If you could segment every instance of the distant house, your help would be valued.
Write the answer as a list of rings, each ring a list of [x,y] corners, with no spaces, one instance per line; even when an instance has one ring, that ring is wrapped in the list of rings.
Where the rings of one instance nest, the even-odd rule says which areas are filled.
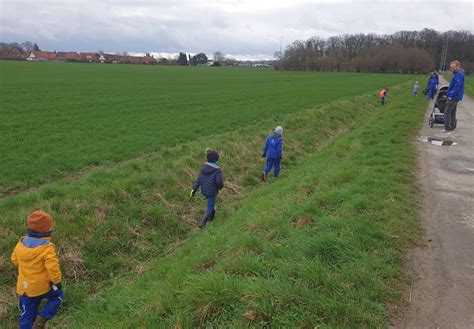
[[[57,52],[56,60],[71,62],[74,62],[78,60],[78,54],[75,52]]]
[[[129,56],[121,56],[121,63],[132,64],[141,64],[142,62],[142,57],[133,56],[127,55]]]
[[[67,52],[57,52],[56,55],[56,60],[65,60],[64,58],[66,53]]]
[[[121,56],[116,54],[105,54],[103,56],[106,64],[107,63],[114,63],[112,64],[120,63],[121,61]]]
[[[142,57],[142,63],[145,64],[155,64],[157,63],[156,59],[152,56],[147,56],[149,55]]]
[[[27,60],[32,61],[42,61],[55,60],[57,55],[56,52],[42,51],[31,51],[28,57],[27,56]]]
[[[102,63],[106,62],[105,61],[105,57],[104,54],[100,54],[99,58],[99,62]]]
[[[67,52],[65,57],[66,61],[71,61],[69,62],[76,61],[78,60],[78,54],[75,52]]]
[[[90,52],[81,52],[80,54],[79,52],[78,60],[81,62],[90,62],[90,63],[99,61],[99,55],[98,53]]]
[[[5,49],[0,49],[0,59],[13,60],[25,60],[25,58],[22,53],[15,48],[3,48]]]

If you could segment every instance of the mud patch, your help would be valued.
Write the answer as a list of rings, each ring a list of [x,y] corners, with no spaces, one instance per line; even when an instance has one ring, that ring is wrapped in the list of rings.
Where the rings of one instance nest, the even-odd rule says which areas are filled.
[[[438,146],[452,146],[457,145],[457,142],[450,140],[445,140],[429,137],[423,136],[419,136],[418,139],[419,140],[423,142]]]
[[[453,160],[448,160],[444,162],[444,166],[447,170],[462,174],[469,174],[474,175],[474,161],[470,160],[463,160],[455,159]]]

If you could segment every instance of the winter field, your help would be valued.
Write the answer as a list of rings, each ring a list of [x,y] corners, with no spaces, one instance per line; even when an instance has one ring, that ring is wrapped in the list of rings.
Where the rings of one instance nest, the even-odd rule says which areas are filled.
[[[0,62],[1,89],[1,145],[0,252],[0,327],[16,327],[15,270],[8,259],[12,248],[25,229],[25,218],[32,209],[42,208],[53,213],[55,220],[54,237],[64,275],[65,300],[60,315],[49,324],[53,327],[244,327],[385,327],[389,322],[390,306],[398,304],[406,282],[400,268],[406,247],[414,243],[418,233],[418,188],[413,180],[416,167],[416,150],[410,142],[418,130],[428,101],[410,96],[413,81],[425,78],[405,75],[295,72],[280,72],[264,69],[199,68],[152,66]],[[226,187],[218,198],[216,219],[202,232],[195,229],[205,204],[201,195],[189,200],[188,193],[204,159],[203,149],[209,146],[220,151]],[[279,123],[284,127],[284,154],[281,179],[263,184],[257,179],[264,163],[260,156],[266,134]],[[378,102],[378,90],[384,85],[391,89],[389,100],[383,108]]]

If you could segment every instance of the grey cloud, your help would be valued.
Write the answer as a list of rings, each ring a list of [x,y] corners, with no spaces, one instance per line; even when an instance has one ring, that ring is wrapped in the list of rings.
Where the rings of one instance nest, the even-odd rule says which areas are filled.
[[[441,31],[462,29],[473,31],[473,4],[469,2],[458,2],[450,6],[444,2],[422,1],[359,1],[330,3],[322,2],[293,1],[293,5],[276,1],[265,1],[253,3],[249,0],[231,1],[154,1],[148,0],[130,1],[92,0],[48,1],[0,0],[0,38],[4,41],[14,41],[33,40],[44,48],[54,50],[95,50],[141,52],[153,51],[160,52],[177,52],[182,51],[211,53],[218,50],[224,53],[249,55],[266,54],[270,56],[279,48],[281,35],[285,44],[316,35],[324,37],[346,33],[391,33],[401,30],[419,30],[426,27]]]

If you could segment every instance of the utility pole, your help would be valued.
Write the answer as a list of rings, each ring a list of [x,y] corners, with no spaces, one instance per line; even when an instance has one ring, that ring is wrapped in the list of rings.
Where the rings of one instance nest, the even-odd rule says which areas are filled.
[[[448,35],[446,35],[446,44],[441,54],[440,63],[440,69],[443,71],[447,70],[446,69],[446,65],[448,49]]]
[[[444,47],[442,47],[442,51],[440,55],[439,69],[442,71],[444,71],[444,62],[445,52],[446,48]]]
[[[448,35],[446,35],[446,47],[444,61],[444,70],[446,70],[447,52],[448,54]]]

